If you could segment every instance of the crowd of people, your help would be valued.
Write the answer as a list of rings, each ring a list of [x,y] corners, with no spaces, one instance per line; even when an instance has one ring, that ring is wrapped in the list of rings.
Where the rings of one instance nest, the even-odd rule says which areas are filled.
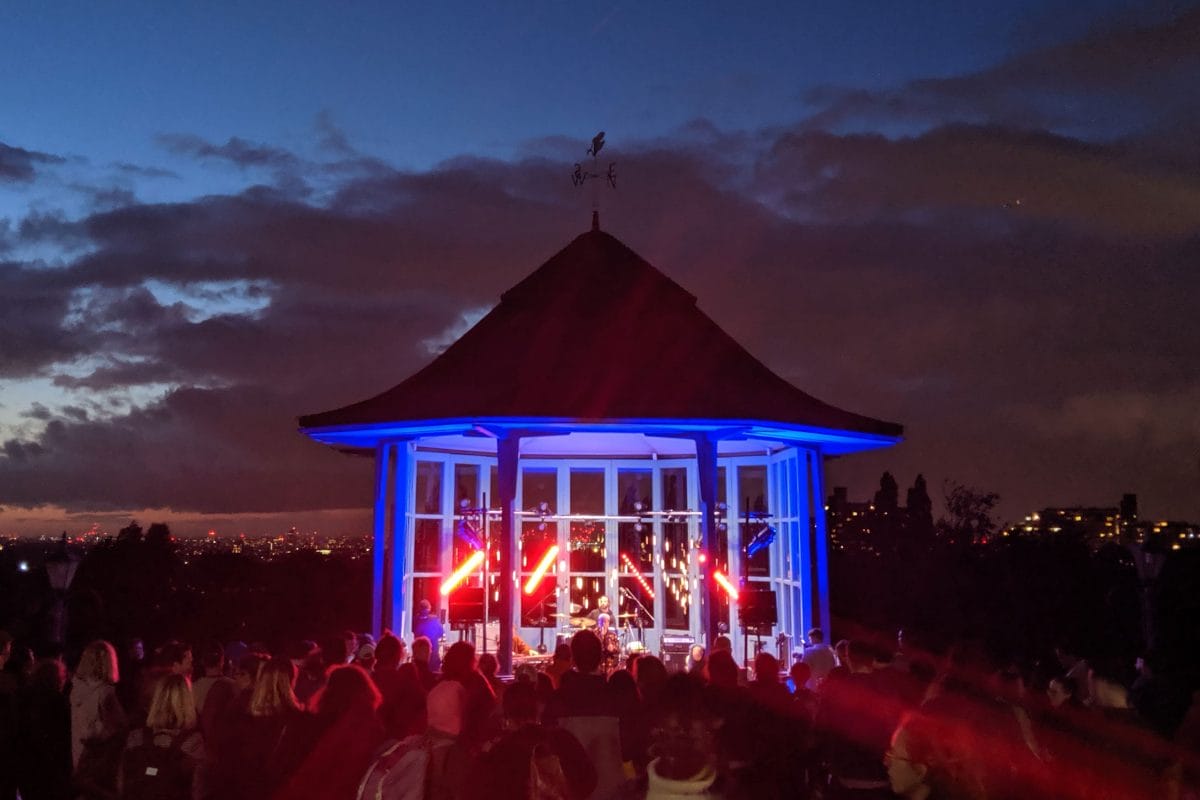
[[[498,660],[462,640],[445,647],[423,635],[407,643],[386,631],[378,640],[348,632],[320,644],[306,640],[274,654],[264,645],[213,642],[197,649],[175,640],[164,643],[147,659],[139,640],[118,649],[103,640],[88,644],[71,671],[56,654],[39,659],[0,631],[0,800],[63,800],[87,798],[459,800],[574,800],[618,798],[964,798],[1179,798],[1195,790],[1200,707],[1157,671],[1153,655],[1138,661],[1139,677],[1128,686],[1114,666],[1059,650],[1052,671],[1029,672],[1014,664],[995,665],[967,645],[936,653],[910,646],[883,647],[858,639],[827,646],[820,630],[809,632],[809,645],[787,666],[766,651],[739,665],[727,637],[718,637],[709,651],[694,647],[682,671],[672,672],[654,655],[630,654],[612,669],[599,636],[582,629],[545,664],[520,664],[511,678],[497,676]]]

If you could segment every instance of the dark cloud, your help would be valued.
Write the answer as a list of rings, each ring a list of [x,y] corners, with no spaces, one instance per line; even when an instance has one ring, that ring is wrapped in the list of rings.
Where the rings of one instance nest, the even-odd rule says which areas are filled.
[[[1200,8],[1193,7],[1169,18],[1140,24],[1112,24],[1100,27],[1080,39],[1021,53],[992,68],[969,74],[916,80],[895,89],[874,91],[850,87],[821,87],[806,94],[806,100],[820,111],[809,120],[809,126],[826,128],[851,123],[937,122],[955,120],[1016,126],[1106,130],[1114,126],[1138,128],[1148,115],[1175,110],[1196,114],[1191,88],[1200,80]]]
[[[829,133],[802,122],[785,130],[726,132],[701,119],[660,140],[613,144],[620,190],[600,189],[601,224],[693,292],[704,310],[780,374],[826,401],[906,425],[907,441],[895,450],[837,461],[830,479],[868,486],[888,467],[907,481],[922,471],[936,488],[945,476],[1002,493],[1010,515],[1053,502],[1112,503],[1121,491],[1137,491],[1173,516],[1200,517],[1194,487],[1200,439],[1192,410],[1200,399],[1200,329],[1192,323],[1200,279],[1200,179],[1181,166],[1195,152],[1169,135],[1186,127],[1187,115],[1152,117],[1136,135],[1095,138],[1020,124],[1039,117],[1019,95],[1038,72],[1027,56],[985,78],[1009,86],[1026,111],[1000,124],[939,124],[911,137]],[[54,270],[23,263],[0,265],[0,376],[50,376],[79,401],[29,412],[45,431],[13,437],[0,458],[0,501],[12,507],[55,503],[70,508],[145,508],[234,513],[367,507],[371,464],[323,449],[295,433],[295,416],[362,399],[399,382],[429,358],[424,342],[440,340],[588,226],[592,188],[573,189],[568,176],[584,142],[558,136],[525,143],[514,161],[462,157],[423,172],[404,171],[352,152],[329,118],[317,119],[331,163],[307,163],[285,150],[235,139],[222,146],[183,136],[168,142],[174,152],[294,175],[298,181],[175,203],[129,203],[75,220],[43,213],[14,229],[38,241],[84,242]],[[1094,46],[1078,43],[1039,50],[1043,64],[1059,63],[1075,87],[1085,80],[1065,66],[1095,57]],[[1154,38],[1140,28],[1113,52],[1127,63]],[[1188,28],[1163,26],[1167,53]],[[946,82],[920,93],[970,92]],[[165,396],[147,400],[144,392],[164,386]],[[652,370],[654,353],[638,354]]]
[[[225,161],[241,168],[260,168],[292,170],[302,163],[296,155],[285,149],[268,145],[253,143],[239,137],[232,137],[223,144],[214,144],[196,135],[172,133],[157,136],[159,144],[173,154],[192,157],[199,159]]]
[[[39,166],[65,163],[66,159],[59,156],[8,145],[0,141],[0,184],[7,182],[18,183],[26,183],[33,180]]]
[[[174,171],[160,167],[140,165],[127,162],[115,162],[111,165],[116,171],[122,175],[145,178],[160,178],[179,179],[180,175]]]

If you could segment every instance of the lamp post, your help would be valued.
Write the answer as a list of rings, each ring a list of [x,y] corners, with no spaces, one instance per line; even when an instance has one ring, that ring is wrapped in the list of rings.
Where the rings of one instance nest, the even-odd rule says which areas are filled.
[[[54,594],[54,604],[52,610],[51,641],[61,644],[65,643],[66,625],[66,616],[65,601],[78,566],[78,559],[67,549],[67,536],[64,531],[57,551],[45,560],[45,566],[51,588]]]

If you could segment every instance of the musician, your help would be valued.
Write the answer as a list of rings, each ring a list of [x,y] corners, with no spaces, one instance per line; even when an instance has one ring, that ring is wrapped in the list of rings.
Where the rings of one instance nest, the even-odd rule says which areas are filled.
[[[597,600],[597,607],[588,613],[588,617],[596,623],[597,633],[602,636],[605,631],[612,627],[614,621],[613,614],[608,597],[602,594]]]

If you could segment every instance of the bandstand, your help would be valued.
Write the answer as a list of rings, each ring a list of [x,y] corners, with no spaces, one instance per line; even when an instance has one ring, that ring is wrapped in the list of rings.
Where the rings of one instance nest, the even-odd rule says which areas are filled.
[[[502,296],[498,305],[430,364],[390,390],[356,404],[300,418],[302,433],[333,447],[374,452],[376,468],[373,627],[410,634],[415,609],[422,598],[444,612],[461,592],[483,598],[487,620],[499,621],[497,653],[504,673],[511,672],[513,636],[552,649],[556,632],[590,614],[602,594],[610,598],[623,637],[655,653],[668,641],[707,644],[726,631],[740,655],[747,635],[771,647],[796,643],[814,623],[829,629],[828,548],[822,499],[824,458],[895,445],[902,427],[836,408],[807,395],[771,372],[699,310],[694,297],[611,235],[592,227]]]

